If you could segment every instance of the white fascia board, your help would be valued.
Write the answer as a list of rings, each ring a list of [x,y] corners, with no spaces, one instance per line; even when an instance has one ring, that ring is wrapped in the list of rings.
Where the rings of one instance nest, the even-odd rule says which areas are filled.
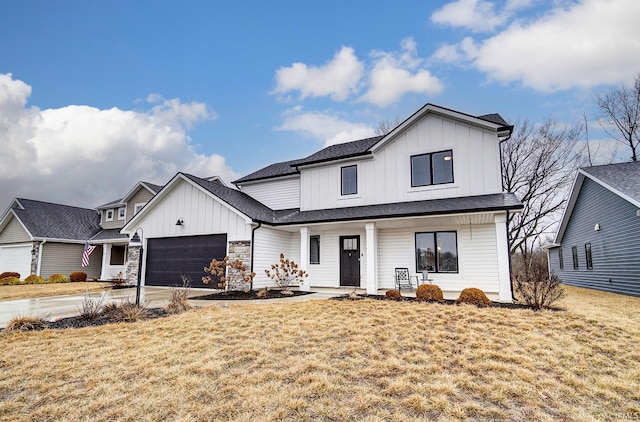
[[[32,239],[34,241],[43,241],[57,243],[81,244],[84,245],[86,241],[90,240],[88,239],[83,240],[75,239],[62,239],[43,237],[37,237]]]
[[[36,240],[23,223],[18,216],[14,211],[12,206],[13,202],[12,203],[5,213],[0,221],[0,231],[4,230],[4,229],[9,222],[11,217],[17,220],[20,225],[23,229],[28,235],[32,241]],[[13,201],[17,203],[17,200]]]
[[[94,240],[90,240],[90,243],[98,245],[107,244],[116,244],[118,243],[125,244],[129,243],[129,239],[121,238],[119,239],[106,239]]]
[[[142,187],[146,189],[151,193],[154,195],[158,193],[156,192],[143,182],[139,181],[121,200],[121,204],[126,204],[133,195],[138,191],[140,187]]]
[[[295,174],[291,174],[278,176],[274,176],[269,178],[264,178],[256,180],[253,180],[245,182],[241,182],[234,184],[240,191],[242,186],[266,183],[274,181],[286,180],[289,179],[300,178],[300,174],[295,172]]]
[[[332,160],[323,161],[314,163],[306,164],[295,165],[296,168],[303,169],[308,169],[318,167],[322,167],[335,165],[339,164],[350,163],[359,161],[370,160],[374,158],[373,154],[364,154],[360,155]],[[299,177],[301,175],[297,174],[295,175]]]

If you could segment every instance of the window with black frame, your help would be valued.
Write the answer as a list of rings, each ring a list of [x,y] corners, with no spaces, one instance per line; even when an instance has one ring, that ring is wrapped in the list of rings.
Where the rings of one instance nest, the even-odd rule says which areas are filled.
[[[356,165],[341,167],[341,195],[348,195],[357,194],[357,167]]]
[[[320,236],[318,235],[313,235],[315,236],[310,236],[310,255],[309,260],[310,264],[320,264]]]
[[[591,245],[590,243],[585,244],[585,245],[586,265],[588,270],[592,270],[593,268]]]
[[[574,270],[578,270],[579,266],[578,259],[578,255],[577,246],[573,246],[572,249],[573,264],[573,268]]]
[[[421,272],[424,270],[437,273],[458,273],[457,231],[443,231],[441,232],[420,232],[415,234],[416,258],[416,272]]]
[[[562,270],[564,270],[564,266],[563,255],[562,249],[560,249],[558,250],[559,260],[559,268]]]
[[[453,183],[454,179],[453,174],[453,157],[452,150],[411,156],[411,186],[416,187],[433,185],[449,183]]]

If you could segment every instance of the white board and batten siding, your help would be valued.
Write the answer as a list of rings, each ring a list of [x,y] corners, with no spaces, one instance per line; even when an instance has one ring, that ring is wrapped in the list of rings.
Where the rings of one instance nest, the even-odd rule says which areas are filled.
[[[482,290],[491,298],[496,299],[499,288],[496,235],[495,225],[491,224],[484,225],[462,226],[430,228],[422,231],[457,231],[459,273],[441,273],[429,272],[429,278],[433,279],[432,283],[439,286],[447,299],[456,299],[462,290],[469,287],[474,287]],[[379,230],[378,235],[378,288],[383,289],[395,289],[394,276],[396,267],[407,267],[412,275],[417,275],[416,269],[415,246],[415,233],[423,230],[417,229],[390,230]]]
[[[280,260],[280,254],[283,253],[287,259],[293,260],[300,265],[300,234],[296,232],[288,232],[275,229],[270,227],[262,226],[255,231],[254,240],[254,251],[253,270],[256,274],[254,281],[254,287],[259,288],[274,285],[265,274],[265,269],[270,269],[272,264],[278,264]]]
[[[277,210],[296,208],[300,208],[300,178],[297,174],[296,176],[248,183],[241,185],[241,191],[245,193],[272,209]]]
[[[499,140],[494,132],[435,115],[429,115],[374,153],[374,158],[362,158],[335,164],[301,169],[301,210],[308,210],[367,205],[375,204],[414,201],[498,193],[501,191],[499,153]],[[454,183],[419,187],[411,187],[411,167],[410,156],[437,152],[452,149],[453,159]],[[341,196],[341,167],[357,164],[358,194]]]
[[[227,233],[227,241],[251,240],[251,224],[244,217],[222,201],[214,197],[188,182],[182,181],[171,190],[163,200],[154,205],[150,212],[141,219],[137,227],[143,227],[143,234],[146,239],[152,238],[215,234]],[[179,218],[183,220],[183,225],[179,226],[175,224]]]
[[[47,278],[56,273],[62,274],[68,277],[71,272],[78,271],[86,272],[88,279],[99,278],[101,274],[102,246],[97,246],[90,257],[90,266],[82,268],[82,255],[84,248],[84,244],[59,243],[55,242],[48,242],[43,244],[40,271],[40,276]]]

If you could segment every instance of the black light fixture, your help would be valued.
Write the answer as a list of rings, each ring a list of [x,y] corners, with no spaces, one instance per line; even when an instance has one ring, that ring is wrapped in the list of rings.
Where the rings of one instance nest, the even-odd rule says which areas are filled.
[[[183,218],[178,218],[178,219],[175,225],[178,226],[183,226],[184,222]]]

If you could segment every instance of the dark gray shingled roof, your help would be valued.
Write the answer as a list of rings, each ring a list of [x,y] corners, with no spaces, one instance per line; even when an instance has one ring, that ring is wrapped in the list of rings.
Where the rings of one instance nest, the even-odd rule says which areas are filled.
[[[114,200],[102,205],[99,206],[95,209],[100,209],[116,207],[116,206],[120,205],[123,198],[119,198],[119,199]]]
[[[122,202],[124,198],[120,198],[115,200],[114,200],[105,204],[101,205],[96,208],[98,210],[117,207],[123,205],[123,202]],[[164,186],[154,184],[147,182],[143,181],[139,183],[142,183],[152,190],[154,195],[158,193],[163,187]]]
[[[13,210],[32,236],[36,238],[64,239],[75,240],[87,240],[100,231],[100,217],[95,209],[88,209],[39,201],[21,198],[16,198],[23,208],[14,206]]]
[[[509,125],[509,123],[504,120],[500,114],[496,113],[491,113],[493,114],[488,114],[480,116],[476,116],[480,119],[493,123],[501,125],[506,127],[511,125]]]
[[[299,173],[294,166],[299,160],[291,160],[272,164],[257,171],[243,177],[232,182],[233,184],[239,183],[258,180],[265,179]]]
[[[89,240],[93,241],[110,240],[117,239],[121,239],[125,240],[128,239],[128,235],[120,233],[120,227],[115,229],[104,229],[95,235]]]
[[[514,210],[522,208],[522,204],[514,194],[508,193],[409,202],[405,202],[307,211],[292,209],[274,211],[245,193],[210,182],[192,175],[181,173],[186,177],[210,192],[214,195],[256,221],[272,225],[282,225],[385,218],[389,218],[405,216],[417,216],[440,215],[469,212],[483,212],[502,210]]]
[[[158,193],[163,187],[163,185],[158,185],[147,182],[142,182],[154,191],[154,193]]]
[[[640,162],[628,162],[626,163],[611,164],[584,168],[582,170],[600,180],[610,186],[614,189],[628,196],[637,201],[640,201]]]

